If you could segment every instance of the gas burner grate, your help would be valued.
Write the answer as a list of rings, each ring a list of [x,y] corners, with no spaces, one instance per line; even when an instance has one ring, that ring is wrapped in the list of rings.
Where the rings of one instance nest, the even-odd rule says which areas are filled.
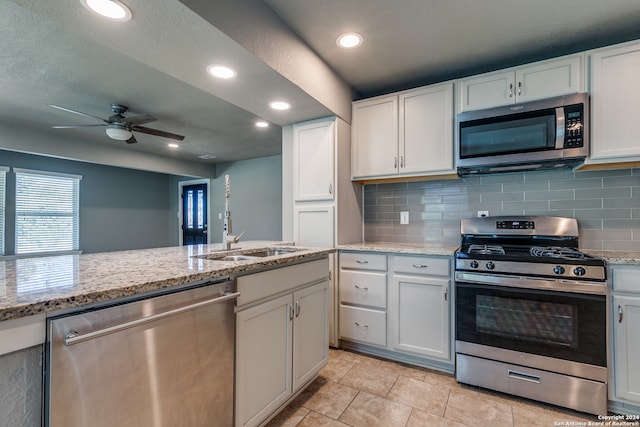
[[[504,255],[505,251],[502,246],[494,245],[485,245],[473,244],[469,246],[468,251],[469,254],[479,254],[500,255]]]
[[[585,254],[576,250],[571,248],[561,247],[545,247],[533,246],[530,250],[530,255],[537,257],[544,257],[562,259],[582,259],[586,258]]]

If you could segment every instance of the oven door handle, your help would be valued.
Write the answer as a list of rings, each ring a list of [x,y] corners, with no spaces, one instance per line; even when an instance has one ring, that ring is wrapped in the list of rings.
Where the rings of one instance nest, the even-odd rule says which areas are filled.
[[[482,273],[455,271],[455,278],[456,282],[461,282],[519,288],[558,291],[583,294],[606,295],[607,287],[605,282],[598,282],[578,281],[559,279],[546,279],[542,278],[501,275]]]

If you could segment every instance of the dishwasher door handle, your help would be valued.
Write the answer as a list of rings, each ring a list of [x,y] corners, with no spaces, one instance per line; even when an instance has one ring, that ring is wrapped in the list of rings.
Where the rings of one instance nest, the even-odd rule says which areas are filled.
[[[65,335],[64,345],[68,346],[106,335],[147,323],[185,312],[205,306],[237,298],[240,294],[240,292],[226,294],[217,298],[203,301],[186,306],[171,310],[146,317],[127,322],[98,330],[81,335],[74,331],[67,332]]]

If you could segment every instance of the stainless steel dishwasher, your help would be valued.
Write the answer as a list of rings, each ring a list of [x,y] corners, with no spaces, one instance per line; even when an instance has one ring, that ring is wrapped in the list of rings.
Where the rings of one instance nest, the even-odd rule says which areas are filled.
[[[233,282],[225,281],[191,288],[167,294],[49,319],[47,326],[46,389],[45,424],[52,427],[93,426],[233,426],[235,324],[234,309],[236,296]]]

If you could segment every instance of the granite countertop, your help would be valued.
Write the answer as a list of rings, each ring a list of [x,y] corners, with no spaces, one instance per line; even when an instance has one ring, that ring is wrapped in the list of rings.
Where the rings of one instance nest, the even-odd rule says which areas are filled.
[[[428,255],[449,256],[453,256],[455,251],[459,245],[416,244],[387,242],[358,242],[353,243],[337,245],[337,249],[341,250],[381,252],[404,254]]]
[[[590,255],[602,258],[609,264],[616,265],[640,265],[640,251],[608,251],[584,250],[584,252]]]
[[[296,247],[297,252],[245,261],[219,261],[207,259],[206,255],[223,250],[221,244],[212,244],[77,255],[66,255],[46,257],[23,258],[0,261],[0,321],[7,320],[95,303],[173,287],[195,282],[244,274],[297,262],[307,258],[311,259],[333,253],[335,249],[323,248]],[[230,252],[223,251],[221,255],[240,253],[254,249],[276,246],[290,246],[292,242],[256,241],[238,243]]]
[[[453,256],[459,245],[443,245],[417,244],[386,242],[358,242],[353,243],[337,245],[337,250],[343,250],[373,252],[380,252],[406,254]],[[640,265],[640,251],[610,251],[584,250],[585,253],[605,259],[608,264],[617,265]]]

